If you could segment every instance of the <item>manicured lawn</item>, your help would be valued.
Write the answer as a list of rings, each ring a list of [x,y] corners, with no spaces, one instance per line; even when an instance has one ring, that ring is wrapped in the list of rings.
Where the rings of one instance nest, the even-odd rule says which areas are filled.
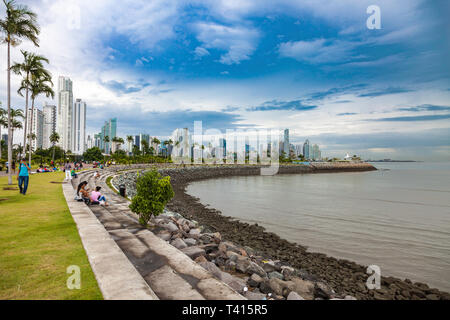
[[[30,182],[27,195],[23,196],[19,193],[16,179],[13,180],[14,186],[7,186],[7,177],[0,177],[0,299],[102,299],[102,295],[99,289],[82,244],[75,224],[69,211],[62,192],[61,184],[55,184],[50,182],[62,182],[65,173],[44,173],[30,176]],[[66,283],[69,276],[66,272],[67,266],[78,265],[81,271],[81,289],[68,290]],[[3,190],[7,187],[13,187],[17,190]]]

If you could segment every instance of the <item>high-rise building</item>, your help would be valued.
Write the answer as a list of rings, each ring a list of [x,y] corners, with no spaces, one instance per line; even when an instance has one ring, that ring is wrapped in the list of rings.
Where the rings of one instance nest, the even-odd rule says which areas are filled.
[[[290,156],[290,151],[289,134],[289,129],[285,129],[284,132],[283,149],[283,150],[285,157],[289,158]]]
[[[81,155],[85,152],[86,146],[86,103],[80,99],[76,99],[73,109],[73,138],[72,151],[74,154]]]
[[[148,147],[150,147],[151,144],[150,143],[151,138],[150,137],[148,134],[139,134],[139,143],[140,143],[139,147],[141,152],[143,151],[143,144],[144,140],[146,142]]]
[[[95,147],[95,139],[94,139],[89,135],[87,136],[86,145],[86,149],[90,149],[94,147]]]
[[[58,82],[58,95],[57,118],[57,131],[60,137],[60,146],[66,151],[70,150],[73,146],[74,123],[73,118],[73,101],[72,82],[69,77],[60,76]]]
[[[39,148],[43,148],[43,135],[44,119],[44,115],[42,111],[37,108],[33,108],[33,114],[31,107],[28,111],[28,115],[27,116],[28,121],[27,125],[29,129],[30,127],[30,132],[35,135],[31,142],[31,147],[33,151],[35,151]],[[28,135],[27,137],[27,142],[29,141]]]
[[[45,104],[43,108],[44,123],[43,124],[43,149],[47,149],[51,147],[52,147],[52,143],[50,141],[50,136],[54,133],[56,132],[56,118],[57,120],[56,114],[57,114],[56,110],[56,106],[52,105]]]
[[[134,138],[133,145],[138,147],[140,151],[141,149],[140,135],[138,135],[134,136]]]
[[[113,118],[105,122],[105,124],[102,128],[101,132],[99,133],[100,143],[100,149],[102,149],[106,154],[110,154],[111,153],[112,141],[117,135],[117,118]],[[108,139],[105,138],[108,137]]]
[[[310,153],[310,143],[308,139],[307,139],[303,145],[303,155],[305,159],[309,159],[311,158]]]

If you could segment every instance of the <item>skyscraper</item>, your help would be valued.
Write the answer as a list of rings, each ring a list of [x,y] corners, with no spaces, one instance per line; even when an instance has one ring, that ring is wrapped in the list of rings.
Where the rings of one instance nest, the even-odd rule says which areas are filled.
[[[101,148],[106,154],[110,154],[112,145],[111,143],[113,138],[115,138],[117,133],[117,118],[113,118],[105,122],[105,125],[103,126],[101,131],[99,134]],[[109,141],[105,141],[107,136]]]
[[[34,134],[35,135],[34,139],[32,139],[31,143],[31,147],[33,151],[35,151],[39,148],[43,148],[43,135],[44,117],[43,112],[37,108],[34,108],[33,114],[32,116],[32,111],[31,107],[28,111],[28,117],[27,115],[28,122],[28,126],[31,130],[30,132]],[[28,136],[27,135],[27,144],[29,140]]]
[[[287,158],[291,157],[290,156],[290,151],[289,134],[289,129],[285,129],[284,132],[283,148],[284,156]]]
[[[73,110],[73,137],[72,152],[75,154],[81,155],[85,152],[86,146],[86,103],[80,99],[76,99]]]
[[[44,123],[43,124],[43,149],[47,149],[51,147],[52,147],[52,143],[50,141],[50,137],[55,131],[56,133],[56,107],[57,106],[45,104],[43,108]]]
[[[303,147],[303,155],[305,159],[309,159],[311,158],[310,155],[310,143],[308,139],[307,139],[304,144]]]
[[[57,127],[57,131],[60,137],[60,146],[66,151],[70,150],[73,146],[73,128],[74,124],[73,117],[73,102],[72,81],[68,78],[60,75],[58,83],[58,92]]]

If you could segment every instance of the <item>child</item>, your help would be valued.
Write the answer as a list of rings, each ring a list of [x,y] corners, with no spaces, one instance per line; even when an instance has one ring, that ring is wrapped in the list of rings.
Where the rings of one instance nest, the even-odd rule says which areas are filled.
[[[90,199],[92,203],[100,203],[100,205],[104,205],[107,206],[106,200],[105,196],[100,193],[101,187],[97,186],[95,191],[93,191],[92,190]]]

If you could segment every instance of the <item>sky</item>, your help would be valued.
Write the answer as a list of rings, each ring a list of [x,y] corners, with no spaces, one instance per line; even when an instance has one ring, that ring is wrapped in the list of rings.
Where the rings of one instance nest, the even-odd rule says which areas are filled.
[[[21,0],[37,13],[41,31],[39,49],[26,41],[12,51],[12,61],[21,61],[20,48],[48,56],[55,84],[58,76],[63,75],[73,79],[74,99],[81,98],[88,104],[87,134],[97,133],[107,118],[118,117],[118,135],[145,133],[163,138],[169,136],[175,128],[193,128],[194,121],[203,121],[203,128],[228,129],[290,129],[290,143],[299,144],[308,139],[321,147],[323,156],[342,157],[347,153],[373,159],[402,159],[450,161],[450,19],[450,1],[443,0],[198,0],[95,0]],[[367,8],[373,4],[380,8],[381,29],[369,29]],[[12,76],[13,106],[23,108],[24,99],[15,94],[21,78]],[[6,104],[6,73],[0,79],[0,101]],[[6,46],[2,44],[0,64],[1,71],[6,69]],[[50,100],[42,97],[36,102],[39,107]]]

